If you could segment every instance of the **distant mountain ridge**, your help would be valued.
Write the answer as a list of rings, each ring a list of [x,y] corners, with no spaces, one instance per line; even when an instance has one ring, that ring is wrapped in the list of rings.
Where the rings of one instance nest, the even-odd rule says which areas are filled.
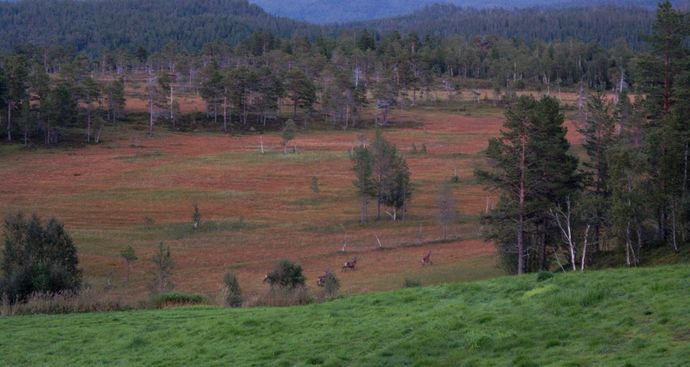
[[[320,24],[357,21],[392,17],[406,15],[430,5],[437,4],[450,4],[462,7],[468,7],[481,9],[492,8],[563,7],[583,7],[599,5],[631,6],[652,9],[658,4],[659,0],[289,0],[249,0],[253,3],[262,7],[269,13],[294,19]],[[687,4],[685,0],[674,0],[674,5]]]

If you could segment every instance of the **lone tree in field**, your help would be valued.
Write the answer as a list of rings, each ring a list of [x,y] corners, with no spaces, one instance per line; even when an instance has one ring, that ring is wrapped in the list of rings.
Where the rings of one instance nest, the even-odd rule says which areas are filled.
[[[297,128],[293,120],[289,119],[286,123],[284,128],[281,133],[284,154],[287,154],[287,151],[289,142],[295,138],[297,130]]]
[[[225,304],[230,307],[241,307],[243,302],[242,293],[238,280],[235,274],[231,272],[227,272],[224,276],[223,280],[225,289]]]
[[[393,211],[389,214],[393,220],[397,220],[399,210],[404,214],[408,203],[411,197],[411,189],[409,181],[410,177],[408,166],[404,158],[400,156],[395,145],[386,140],[380,130],[377,130],[375,138],[370,147],[365,149],[370,149],[372,174],[371,179],[374,195],[377,201],[377,219],[381,218],[381,205],[389,206]]]
[[[125,261],[126,269],[126,284],[129,284],[130,274],[132,265],[138,258],[136,255],[134,248],[130,245],[126,247],[126,248],[122,250],[120,254],[124,261]]]
[[[5,229],[3,256],[1,267],[3,277],[0,283],[0,296],[5,296],[12,302],[25,300],[30,294],[38,292],[53,293],[64,291],[76,291],[81,287],[82,274],[78,267],[78,261],[77,250],[71,237],[65,230],[63,224],[55,219],[50,219],[44,226],[38,216],[34,215],[30,218],[26,218],[22,213],[6,216],[4,225]]]
[[[194,203],[193,208],[192,219],[193,229],[199,229],[201,225],[201,214],[199,209],[198,204]]]
[[[438,195],[438,218],[443,240],[447,239],[449,228],[455,221],[457,216],[456,203],[452,190],[449,184],[443,184]]]
[[[267,275],[266,280],[271,287],[278,287],[286,289],[293,289],[305,286],[305,278],[303,274],[301,266],[288,260],[282,260],[277,263],[272,271]]]
[[[388,213],[394,221],[398,219],[400,212],[403,218],[412,194],[411,189],[409,169],[405,160],[398,152],[395,145],[385,140],[380,130],[377,130],[375,139],[369,147],[362,145],[354,149],[352,157],[354,171],[356,178],[354,184],[362,200],[361,211],[361,222],[365,223],[368,197],[376,198],[377,208],[377,219],[381,218],[381,206],[385,205],[392,210]]]
[[[150,287],[151,292],[155,294],[161,293],[172,290],[175,287],[171,280],[174,263],[172,259],[170,247],[165,245],[161,242],[160,242],[153,255],[150,261],[153,265],[152,273],[153,277]]]

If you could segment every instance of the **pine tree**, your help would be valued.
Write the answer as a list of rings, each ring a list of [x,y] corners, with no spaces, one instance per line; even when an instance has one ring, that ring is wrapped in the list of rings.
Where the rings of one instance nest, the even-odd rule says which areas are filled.
[[[438,210],[438,219],[441,231],[443,241],[447,239],[450,226],[455,222],[457,214],[456,202],[450,185],[446,183],[442,185],[440,190],[439,190],[437,202]]]
[[[219,66],[217,62],[211,61],[202,72],[202,81],[200,91],[201,96],[207,104],[207,114],[213,117],[214,123],[217,123],[219,108],[219,104],[223,101],[224,87],[224,79]]]
[[[310,79],[301,71],[295,69],[287,73],[286,78],[286,88],[288,95],[292,102],[293,106],[293,119],[297,118],[297,108],[306,109],[311,109],[316,100],[316,88]]]
[[[584,139],[583,145],[589,158],[583,164],[586,169],[588,193],[593,199],[589,201],[592,205],[591,223],[594,227],[594,241],[596,248],[600,248],[602,240],[601,236],[602,228],[607,225],[606,220],[611,205],[610,201],[611,197],[608,151],[614,143],[615,123],[614,113],[612,104],[608,102],[605,95],[601,94],[590,97],[587,103],[587,117],[584,125],[579,131]],[[628,96],[621,96],[622,99]]]
[[[5,60],[5,65],[4,70],[5,76],[4,80],[5,88],[4,98],[5,96],[7,126],[6,130],[7,136],[7,141],[12,141],[12,111],[20,109],[21,103],[27,101],[28,93],[28,60],[22,55],[12,55]]]
[[[288,154],[288,148],[289,142],[295,138],[297,132],[297,128],[293,120],[291,119],[286,122],[286,123],[281,133],[281,136],[284,154]]]
[[[488,189],[500,193],[500,200],[497,208],[490,212],[485,219],[493,228],[487,236],[496,242],[500,254],[508,265],[519,274],[546,266],[545,259],[546,249],[549,232],[548,213],[550,209],[567,199],[577,188],[579,178],[576,173],[577,159],[568,153],[570,146],[565,137],[564,118],[555,99],[546,97],[538,101],[531,97],[520,97],[514,106],[507,111],[503,130],[498,138],[491,139],[486,153],[494,168],[490,171],[478,170],[476,174],[480,180],[486,184]],[[529,254],[535,254],[533,261],[529,262]],[[528,232],[530,240],[525,239]]]
[[[130,244],[126,248],[121,251],[120,255],[125,262],[126,268],[126,273],[125,280],[126,284],[129,284],[130,274],[132,265],[138,258],[134,249]]]
[[[165,245],[161,241],[150,260],[153,266],[151,273],[153,277],[149,286],[150,290],[153,294],[157,294],[172,290],[174,286],[171,279],[174,267],[174,263],[172,259],[170,247]]]
[[[688,33],[686,15],[674,8],[669,0],[663,0],[658,5],[655,23],[653,25],[652,32],[647,38],[651,47],[650,52],[641,55],[638,59],[638,74],[640,91],[645,94],[647,110],[655,117],[666,116],[677,99],[674,95],[674,77],[684,68],[684,61],[687,56],[687,50],[684,46],[684,41]]]
[[[237,277],[233,272],[229,272],[224,275],[223,281],[225,288],[226,295],[225,296],[225,304],[230,307],[241,307],[243,302],[242,293]]]
[[[125,100],[124,79],[118,79],[116,80],[105,84],[103,93],[106,97],[107,115],[110,122],[114,122],[124,116],[126,99]]]

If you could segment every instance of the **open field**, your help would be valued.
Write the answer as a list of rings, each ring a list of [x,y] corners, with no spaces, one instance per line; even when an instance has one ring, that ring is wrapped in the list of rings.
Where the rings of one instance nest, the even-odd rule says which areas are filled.
[[[232,135],[206,132],[174,133],[159,125],[153,138],[146,137],[144,123],[120,125],[106,129],[102,145],[25,151],[15,146],[0,146],[0,211],[2,215],[18,210],[61,219],[75,238],[88,283],[98,286],[107,285],[120,295],[134,299],[146,294],[148,258],[160,240],[171,246],[176,264],[174,279],[177,290],[217,297],[223,273],[230,270],[238,274],[243,289],[252,297],[264,289],[263,276],[278,259],[289,258],[303,265],[310,287],[325,270],[338,270],[343,262],[357,255],[361,270],[339,275],[345,294],[399,288],[405,279],[414,279],[424,284],[490,278],[504,273],[497,266],[493,245],[482,240],[478,215],[496,200],[482,189],[473,176],[473,170],[483,164],[482,153],[489,138],[497,134],[503,122],[503,109],[485,101],[481,103],[449,101],[444,92],[434,92],[434,98],[420,98],[418,107],[393,112],[392,125],[383,132],[406,155],[411,171],[414,194],[406,221],[394,222],[385,219],[363,226],[359,224],[359,201],[354,193],[349,150],[357,145],[361,134],[372,138],[373,130],[302,131],[293,142],[299,153],[282,155],[279,133]],[[457,173],[462,180],[453,186],[461,216],[450,232],[451,240],[440,241],[436,204],[439,186]],[[135,248],[139,257],[132,270],[130,285],[124,286],[125,268],[119,252],[129,244]],[[204,111],[204,102],[192,94],[179,97],[182,113]],[[127,107],[130,112],[145,112],[146,104],[135,89],[129,89]],[[204,224],[200,230],[191,230],[192,204],[199,204]],[[419,259],[430,250],[436,266],[421,268]],[[572,122],[568,122],[569,138],[575,145],[581,141]],[[428,154],[411,154],[412,145],[428,147]],[[315,194],[310,188],[311,178],[318,177],[320,192]],[[376,214],[373,203],[369,209],[370,216]],[[260,141],[267,153],[259,153]]]
[[[394,113],[394,127],[385,130],[385,135],[407,155],[415,190],[407,220],[395,223],[387,220],[359,226],[359,202],[354,193],[349,150],[357,144],[359,134],[374,135],[371,130],[301,132],[294,142],[299,154],[282,155],[279,134],[233,136],[207,133],[186,134],[169,132],[159,126],[155,138],[146,138],[143,126],[121,125],[104,132],[104,144],[76,149],[41,149],[25,152],[11,146],[2,146],[0,165],[0,215],[19,209],[61,219],[75,238],[88,282],[95,285],[113,284],[116,292],[135,297],[146,293],[148,258],[160,240],[171,246],[177,267],[173,278],[178,290],[216,296],[224,272],[231,270],[238,274],[243,288],[250,294],[263,290],[262,277],[278,259],[289,258],[303,265],[310,285],[327,269],[337,270],[344,261],[358,255],[361,270],[339,274],[345,293],[399,288],[407,277],[429,284],[448,281],[482,279],[502,274],[495,261],[493,245],[482,241],[477,216],[491,199],[476,182],[471,172],[482,162],[480,153],[502,125],[501,111],[492,106],[465,113],[452,113],[439,108],[420,108]],[[450,232],[454,240],[439,243],[440,231],[436,223],[436,199],[439,185],[449,180],[456,170],[462,181],[454,187],[461,216]],[[141,259],[134,265],[130,287],[123,288],[124,268],[118,252],[131,243]],[[198,202],[205,224],[198,232],[191,229],[192,205]],[[421,268],[419,259],[432,250],[435,267]],[[429,147],[426,155],[410,153],[412,144]],[[311,176],[317,176],[321,193],[313,193],[310,188]],[[257,150],[261,138],[266,148],[266,155]]]
[[[21,365],[75,366],[80,365],[136,365],[159,366],[185,365],[338,366],[586,366],[687,366],[690,355],[690,266],[680,266],[562,274],[539,282],[536,274],[472,283],[455,284],[346,297],[332,302],[301,307],[242,309],[200,308],[54,316],[29,316],[0,318],[0,364],[8,366]]]

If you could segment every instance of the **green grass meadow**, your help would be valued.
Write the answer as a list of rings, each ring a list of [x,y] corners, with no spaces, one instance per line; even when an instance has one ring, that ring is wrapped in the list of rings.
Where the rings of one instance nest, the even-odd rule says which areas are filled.
[[[97,365],[188,366],[208,365],[217,366],[573,366],[688,366],[690,362],[690,265],[677,265],[652,268],[611,270],[583,273],[559,274],[540,282],[535,274],[471,283],[460,283],[352,296],[321,304],[287,308],[230,309],[203,307],[93,314],[47,315],[0,318],[0,366],[93,366]]]

